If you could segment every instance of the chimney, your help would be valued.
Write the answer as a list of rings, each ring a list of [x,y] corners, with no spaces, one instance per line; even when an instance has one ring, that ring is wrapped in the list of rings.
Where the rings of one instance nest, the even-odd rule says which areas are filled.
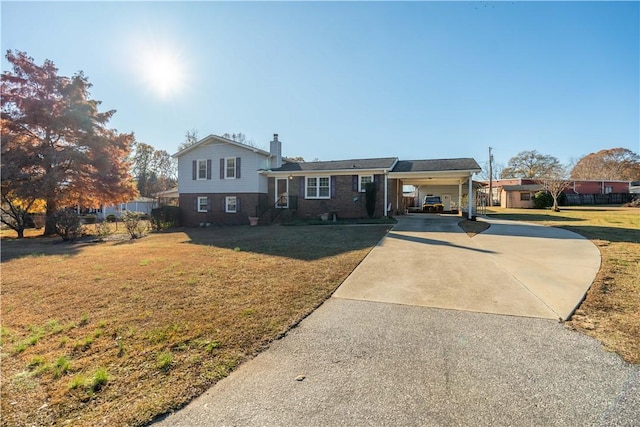
[[[271,161],[270,165],[272,169],[282,167],[282,143],[278,139],[278,134],[274,132],[273,139],[270,143],[270,147]]]

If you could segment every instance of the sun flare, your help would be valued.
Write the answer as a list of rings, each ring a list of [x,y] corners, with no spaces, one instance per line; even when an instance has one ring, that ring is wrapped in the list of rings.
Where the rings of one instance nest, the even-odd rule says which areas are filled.
[[[186,84],[186,79],[183,61],[181,60],[180,56],[168,48],[160,49],[148,50],[137,58],[138,64],[138,72],[149,89],[161,97],[167,97],[178,94],[182,90]]]

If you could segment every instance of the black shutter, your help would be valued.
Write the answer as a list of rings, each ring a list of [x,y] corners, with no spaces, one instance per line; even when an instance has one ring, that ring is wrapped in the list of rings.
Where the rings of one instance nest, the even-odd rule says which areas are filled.
[[[226,212],[226,197],[222,197],[221,206],[221,212]]]
[[[330,196],[331,198],[335,198],[336,196],[336,191],[337,193],[336,187],[337,177],[335,176],[331,176],[330,179]]]
[[[299,182],[298,195],[301,199],[305,197],[305,177],[301,176],[300,178],[299,176]]]
[[[241,177],[241,159],[240,157],[236,157],[236,174],[235,178],[238,179],[242,178]]]
[[[236,197],[236,212],[239,213],[241,212],[240,203],[240,198],[238,197]]]
[[[194,204],[193,202],[193,207],[194,211],[197,211],[198,209],[198,199],[199,198],[195,197],[193,199]]]
[[[374,179],[375,187],[378,191],[380,188],[380,175],[374,175]]]
[[[206,179],[209,180],[212,178],[212,161],[211,159],[207,159],[206,163],[207,163]]]
[[[212,210],[211,201],[211,197],[207,197],[207,212],[210,212]]]
[[[358,192],[359,190],[359,176],[357,175],[353,175],[352,178],[352,191],[354,192]]]
[[[225,175],[225,162],[224,158],[221,158],[220,161],[220,179],[224,179]]]
[[[194,160],[192,162],[192,180],[196,180],[197,178],[197,162],[198,161]]]

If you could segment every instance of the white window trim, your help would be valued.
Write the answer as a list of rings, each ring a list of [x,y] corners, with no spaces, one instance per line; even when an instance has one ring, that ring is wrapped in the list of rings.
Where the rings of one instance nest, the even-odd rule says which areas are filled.
[[[224,175],[225,179],[236,179],[236,167],[237,169],[236,161],[236,157],[225,157],[224,160]],[[233,168],[233,176],[229,176],[228,173],[229,169],[228,164],[229,160],[233,160],[234,167]]]
[[[206,180],[207,178],[208,170],[207,159],[197,159],[196,164],[197,168],[196,169],[196,179],[199,180]],[[200,177],[200,166],[201,162],[203,162],[205,166],[204,171],[204,177]]]
[[[225,212],[228,213],[237,213],[237,196],[226,196],[225,199]],[[235,205],[235,209],[234,210],[230,210],[229,207],[229,203],[231,199],[233,199],[235,200],[234,205]]]
[[[198,212],[208,212],[208,206],[209,202],[208,201],[208,197],[204,196],[206,197],[199,196],[197,199]],[[204,206],[205,206],[204,210],[200,207],[202,207],[202,203],[201,203],[204,199]]]
[[[305,177],[305,199],[331,199],[331,180],[330,176],[311,176],[309,177]],[[319,184],[321,178],[326,178],[329,184],[328,189],[328,196],[319,196],[321,186]],[[316,179],[316,186],[313,188],[316,188],[316,196],[309,196],[308,191],[309,187],[308,182],[309,179]]]
[[[370,174],[372,175],[358,175],[358,191],[361,192],[365,192],[365,188],[362,184],[362,178],[365,177],[370,177],[371,179],[370,183],[371,182],[374,182],[374,175]]]

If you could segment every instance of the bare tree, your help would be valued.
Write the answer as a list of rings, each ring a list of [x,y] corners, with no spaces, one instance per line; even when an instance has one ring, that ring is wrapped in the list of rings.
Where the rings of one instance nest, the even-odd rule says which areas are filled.
[[[558,159],[549,155],[544,155],[534,150],[530,151],[522,151],[510,159],[507,165],[501,172],[501,178],[527,178],[531,179],[542,178],[548,175],[548,172],[553,170],[561,165]]]
[[[543,178],[536,180],[543,188],[546,191],[551,195],[553,202],[552,210],[555,212],[559,212],[558,199],[560,195],[571,183],[568,172],[569,168],[559,163],[552,168],[548,170]]]
[[[178,146],[178,151],[181,151],[193,145],[194,145],[199,141],[198,136],[198,130],[194,128],[195,129],[188,130],[185,134],[185,138],[183,142]]]

